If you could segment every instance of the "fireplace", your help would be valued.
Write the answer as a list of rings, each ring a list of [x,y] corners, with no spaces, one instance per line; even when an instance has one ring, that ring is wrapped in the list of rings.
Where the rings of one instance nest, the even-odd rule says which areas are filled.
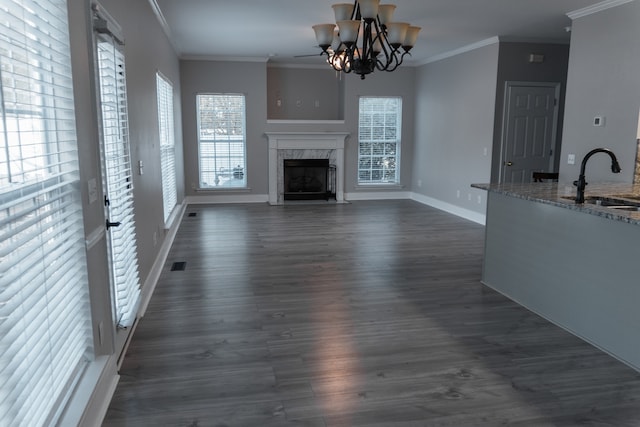
[[[328,159],[285,159],[283,162],[283,192],[284,200],[324,200],[335,199],[335,172],[336,168],[330,164]]]
[[[345,132],[267,132],[269,147],[269,178],[268,182],[269,196],[269,203],[273,205],[284,204],[285,199],[284,178],[284,160],[323,160],[324,165],[327,161],[330,166],[327,172],[329,188],[323,191],[330,193],[337,203],[344,203],[344,154],[345,140],[349,134]]]

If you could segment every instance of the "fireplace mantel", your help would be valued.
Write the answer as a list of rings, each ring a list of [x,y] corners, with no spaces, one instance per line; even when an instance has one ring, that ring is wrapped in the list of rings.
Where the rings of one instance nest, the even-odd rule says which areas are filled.
[[[344,201],[344,152],[345,140],[350,134],[346,132],[265,132],[268,138],[269,148],[269,203],[273,205],[283,204],[284,202],[282,194],[283,190],[278,184],[283,180],[278,178],[283,175],[283,166],[279,160],[278,150],[331,150],[335,152],[336,180],[336,201],[339,203]]]

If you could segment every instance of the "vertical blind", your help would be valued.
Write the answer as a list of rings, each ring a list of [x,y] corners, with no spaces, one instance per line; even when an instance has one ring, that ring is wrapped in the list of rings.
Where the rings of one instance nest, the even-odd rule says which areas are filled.
[[[359,101],[359,138],[358,161],[358,183],[399,183],[399,175],[402,100],[398,97],[361,97]]]
[[[66,0],[33,1],[15,0],[3,2],[0,8],[0,260],[0,426],[40,426],[54,423],[91,356],[91,327],[80,195]]]
[[[173,85],[159,73],[157,73],[157,92],[159,131],[160,141],[161,161],[163,202],[164,218],[165,224],[177,203],[176,177],[175,166],[175,142],[173,104]]]
[[[245,95],[229,94],[199,94],[197,98],[200,181],[200,188],[223,187],[246,187],[245,147],[246,143],[245,134]]]
[[[101,34],[97,36],[97,52],[102,132],[102,147],[104,184],[108,200],[107,211],[109,221],[120,222],[121,226],[109,228],[110,251],[115,310],[119,327],[127,327],[132,325],[136,315],[140,294],[134,214],[134,204],[131,160],[129,143],[125,63],[123,54],[118,47],[117,42],[109,35]]]

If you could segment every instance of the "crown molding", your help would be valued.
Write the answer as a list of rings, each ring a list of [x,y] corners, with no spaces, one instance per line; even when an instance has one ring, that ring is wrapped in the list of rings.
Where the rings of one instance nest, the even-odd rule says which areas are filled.
[[[289,62],[275,62],[269,61],[267,65],[268,68],[279,68],[302,69],[316,69],[334,71],[326,61],[322,63],[318,64],[304,64]]]
[[[502,43],[514,43],[537,44],[547,44],[570,45],[570,38],[563,39],[559,38],[546,38],[524,37],[500,36],[498,40]]]
[[[180,60],[206,61],[234,62],[247,62],[266,63],[269,58],[267,57],[244,57],[222,56],[196,55],[181,55]]]
[[[177,55],[180,51],[180,50],[175,41],[173,37],[169,26],[163,14],[161,9],[156,0],[148,0],[150,6],[168,40],[174,51]]]
[[[582,17],[600,12],[608,9],[628,3],[635,0],[606,0],[599,3],[580,9],[570,12],[566,14],[571,20],[574,20]]]
[[[474,43],[464,46],[460,48],[439,54],[428,58],[424,61],[419,62],[417,65],[424,65],[435,62],[471,51],[487,46],[499,43],[500,39],[496,36]]]

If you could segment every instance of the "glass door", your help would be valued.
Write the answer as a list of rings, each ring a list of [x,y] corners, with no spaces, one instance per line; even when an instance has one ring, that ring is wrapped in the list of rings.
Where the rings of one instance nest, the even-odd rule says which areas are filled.
[[[95,54],[96,58],[99,108],[101,131],[101,145],[102,177],[105,196],[104,201],[108,245],[111,268],[111,280],[114,311],[118,329],[123,330],[131,326],[135,320],[140,298],[140,285],[138,267],[134,210],[132,170],[129,142],[125,65],[125,59],[122,50],[122,45],[117,36],[104,30],[107,26],[99,26],[106,21],[98,16],[96,20]]]

